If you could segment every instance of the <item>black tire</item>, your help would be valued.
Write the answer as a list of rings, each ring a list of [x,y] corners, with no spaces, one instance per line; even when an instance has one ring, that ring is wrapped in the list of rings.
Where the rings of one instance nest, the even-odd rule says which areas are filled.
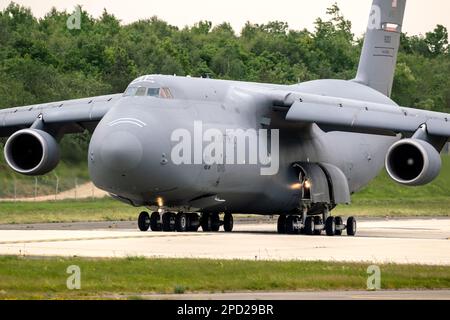
[[[145,232],[149,230],[150,224],[150,217],[148,213],[146,212],[141,212],[138,218],[138,226],[140,231]]]
[[[315,216],[314,219],[314,224],[315,226],[322,225],[323,223],[322,218],[319,216]],[[317,236],[322,234],[322,230],[314,230],[314,235],[318,235]]]
[[[214,213],[210,215],[211,223],[211,231],[214,232],[218,232],[220,229],[220,225],[221,225],[220,221],[220,217],[218,213]]]
[[[211,223],[210,214],[208,213],[203,213],[201,216],[200,222],[203,232],[209,232],[213,229],[211,227]]]
[[[171,232],[175,231],[176,216],[174,213],[166,212],[168,213],[164,213],[162,217],[162,227],[163,231],[167,232]]]
[[[309,216],[310,217],[306,217],[305,222],[304,230],[306,235],[313,235],[314,233],[315,227],[313,217]]]
[[[338,216],[339,217],[335,217],[335,222],[336,226],[342,226],[343,224],[343,220],[342,218]],[[340,230],[336,229],[335,234],[335,235],[340,236],[342,235],[343,230]]]
[[[189,213],[188,216],[188,231],[193,232],[197,232],[200,226],[200,224],[199,215],[196,213]]]
[[[291,215],[293,216],[288,216],[286,220],[286,233],[289,234],[298,234],[299,232],[298,228],[296,226],[299,220],[299,216],[295,216]]]
[[[186,232],[188,228],[188,222],[187,215],[184,213],[181,212],[176,215],[176,221],[175,228],[177,232]]]
[[[336,228],[336,223],[335,218],[330,216],[330,217],[327,218],[325,226],[327,236],[335,236]]]
[[[278,219],[277,226],[277,232],[280,234],[286,234],[287,232],[286,227],[287,219],[285,215],[280,215]]]
[[[152,231],[157,232],[162,231],[162,225],[160,220],[161,218],[159,212],[153,212],[151,216],[150,217],[150,227]]]
[[[232,214],[225,214],[224,219],[224,231],[227,232],[232,232],[234,225],[234,220]]]
[[[346,227],[347,231],[347,235],[350,236],[355,236],[357,231],[357,223],[355,218],[353,217],[349,217],[347,220],[347,225]]]

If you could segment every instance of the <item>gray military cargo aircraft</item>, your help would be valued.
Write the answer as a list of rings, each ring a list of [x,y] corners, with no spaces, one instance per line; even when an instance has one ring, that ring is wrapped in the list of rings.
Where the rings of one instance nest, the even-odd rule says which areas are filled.
[[[357,75],[353,80],[320,80],[291,85],[278,85],[159,75],[144,76],[134,80],[123,94],[119,94],[0,110],[0,137],[8,137],[4,150],[6,161],[13,170],[24,175],[42,175],[54,169],[59,161],[58,141],[65,135],[89,130],[92,134],[88,154],[89,173],[96,186],[110,193],[112,197],[136,207],[146,207],[155,212],[150,215],[145,211],[139,215],[138,224],[141,231],[197,231],[201,226],[204,231],[219,231],[221,225],[228,232],[233,230],[233,213],[248,213],[264,215],[279,214],[278,233],[320,235],[325,231],[328,236],[356,233],[356,221],[352,216],[345,221],[340,217],[332,217],[331,212],[337,205],[350,204],[352,196],[377,176],[384,166],[392,179],[403,185],[417,186],[429,183],[438,176],[441,166],[440,152],[450,136],[450,115],[399,106],[390,98],[406,0],[374,0]],[[271,144],[261,161],[254,161],[255,138]],[[222,222],[219,213],[225,214]]]

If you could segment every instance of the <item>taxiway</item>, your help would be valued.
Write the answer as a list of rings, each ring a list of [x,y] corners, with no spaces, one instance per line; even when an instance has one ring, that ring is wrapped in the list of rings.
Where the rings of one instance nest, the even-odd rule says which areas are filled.
[[[61,256],[100,257],[128,257],[133,256],[171,258],[245,259],[250,260],[269,260],[332,261],[411,264],[450,265],[450,219],[434,219],[364,220],[359,222],[358,237],[341,236],[337,237],[290,235],[277,235],[276,224],[267,219],[260,223],[236,223],[234,233],[219,232],[215,233],[185,233],[141,232],[137,231],[134,223],[126,222],[55,224],[0,226],[0,255]]]

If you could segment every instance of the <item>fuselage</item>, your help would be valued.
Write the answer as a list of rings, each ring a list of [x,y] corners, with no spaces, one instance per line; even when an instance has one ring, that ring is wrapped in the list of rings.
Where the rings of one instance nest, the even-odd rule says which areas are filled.
[[[186,210],[265,214],[291,213],[298,205],[301,190],[291,187],[298,182],[298,176],[292,166],[296,162],[328,163],[338,167],[347,177],[351,194],[357,192],[377,176],[384,165],[384,160],[387,150],[399,138],[344,132],[324,132],[316,125],[304,125],[285,121],[286,112],[275,108],[264,100],[250,93],[249,89],[262,91],[284,90],[379,103],[398,107],[393,101],[373,89],[350,81],[334,80],[319,80],[290,86],[182,77],[153,75],[141,77],[130,84],[131,93],[126,95],[105,115],[93,134],[89,150],[89,167],[91,178],[98,187],[133,205],[162,206],[169,208],[182,208]],[[222,132],[225,139],[227,130],[277,130],[279,134],[279,163],[275,174],[261,175],[262,164],[238,163],[217,163],[209,164],[204,161],[178,164],[173,162],[174,132],[180,131],[189,132],[192,138],[192,160],[197,147],[203,151],[208,142],[203,140],[196,147],[196,142],[209,128]],[[145,95],[135,94],[138,87],[150,88]],[[150,91],[165,89],[158,96],[150,94]]]

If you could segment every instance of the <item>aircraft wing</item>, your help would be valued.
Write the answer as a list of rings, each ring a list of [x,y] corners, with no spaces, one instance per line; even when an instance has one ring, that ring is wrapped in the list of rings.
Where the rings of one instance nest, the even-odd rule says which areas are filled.
[[[395,135],[399,133],[412,134],[416,132],[421,126],[425,124],[429,135],[448,139],[450,136],[450,114],[429,111],[398,106],[388,105],[357,100],[346,99],[310,94],[304,94],[296,92],[288,92],[276,91],[269,93],[265,93],[272,101],[275,107],[287,110],[286,121],[305,123],[315,123],[325,131],[342,131],[375,134]]]
[[[71,100],[35,105],[26,106],[0,110],[0,137],[6,137],[18,130],[25,128],[29,128],[38,118],[41,114],[45,125],[56,133],[73,133],[82,132],[87,129],[92,130],[103,117],[106,113],[120,98],[123,94],[115,94],[81,99]]]

